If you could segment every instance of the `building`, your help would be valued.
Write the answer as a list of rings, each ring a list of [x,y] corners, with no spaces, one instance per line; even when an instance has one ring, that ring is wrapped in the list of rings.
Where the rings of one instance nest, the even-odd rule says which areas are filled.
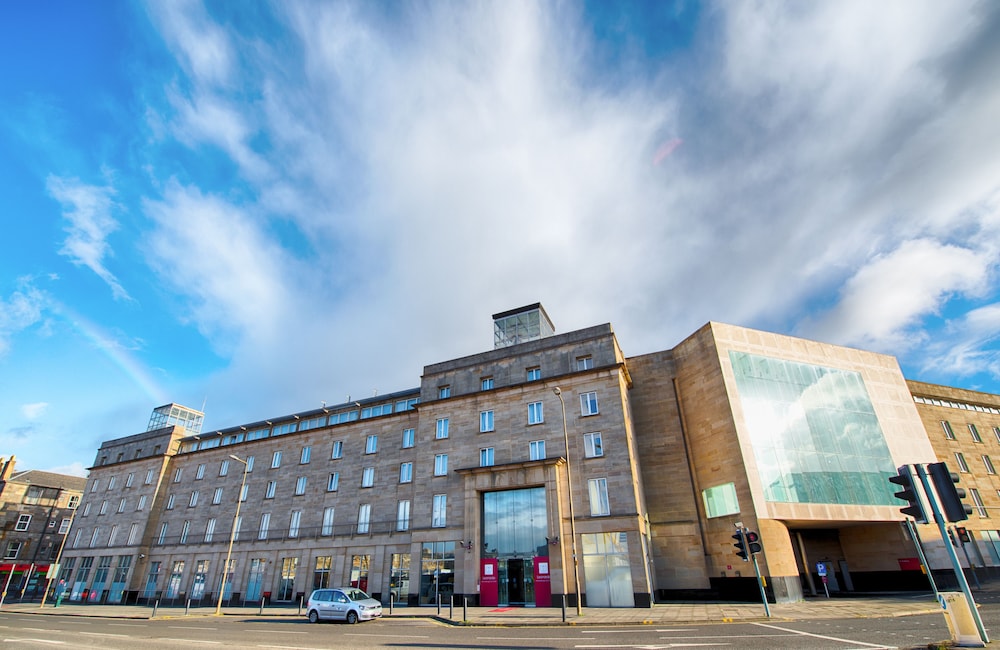
[[[173,404],[155,410],[147,431],[101,444],[61,568],[74,600],[214,603],[221,595],[224,602],[295,601],[315,588],[349,582],[383,600],[415,606],[467,599],[470,604],[525,606],[577,605],[634,607],[677,597],[753,597],[758,589],[752,566],[733,553],[735,523],[759,532],[764,547],[758,561],[772,599],[788,602],[815,592],[822,563],[832,589],[859,590],[926,584],[888,479],[901,464],[934,461],[942,451],[924,429],[929,417],[891,356],[710,322],[670,350],[626,358],[609,323],[558,335],[540,303],[494,315],[494,349],[426,366],[418,388],[202,433],[202,413]],[[933,568],[941,541],[923,532]]]
[[[3,558],[0,564],[0,586],[11,596],[31,598],[41,593],[51,563],[56,561],[70,527],[75,509],[79,503],[86,482],[85,478],[35,470],[15,471],[16,458],[12,456],[8,459],[0,458],[0,519],[2,526],[0,533],[0,546],[3,550]]]

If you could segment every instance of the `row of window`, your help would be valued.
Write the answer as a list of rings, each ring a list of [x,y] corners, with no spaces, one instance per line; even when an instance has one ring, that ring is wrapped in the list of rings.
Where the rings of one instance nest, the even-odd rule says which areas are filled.
[[[950,422],[942,419],[941,423],[946,439],[951,440],[957,440],[956,435]],[[983,441],[976,425],[970,422],[967,426],[973,441],[981,444]],[[992,429],[997,441],[1000,442],[1000,427],[994,425]]]
[[[610,516],[610,505],[606,478],[588,479],[588,495],[591,516]],[[447,526],[447,494],[437,494],[433,496],[431,521],[431,528],[442,528]],[[202,540],[190,540],[191,521],[183,521],[178,539],[179,544],[185,544],[191,541],[201,541],[209,543],[214,541],[217,519],[208,519]],[[409,530],[411,525],[411,500],[399,500],[394,530],[401,532]],[[365,534],[371,532],[372,516],[372,504],[360,504],[355,532]],[[332,536],[334,532],[334,521],[335,507],[331,506],[323,510],[322,524],[319,530],[320,536]],[[286,538],[298,538],[302,528],[302,510],[293,510],[290,515]],[[271,527],[271,513],[262,513],[255,539],[264,540],[269,538]],[[139,539],[140,528],[138,523],[132,523],[124,545],[133,546]],[[169,523],[163,522],[157,536],[157,544],[163,545],[168,541]],[[91,531],[89,547],[93,548],[98,546],[102,531],[102,527],[98,526]],[[119,525],[111,525],[107,545],[114,546],[120,529]],[[236,518],[234,540],[240,539],[243,520],[242,516]],[[74,539],[72,548],[80,548],[85,531],[79,529]]]
[[[589,355],[577,357],[576,362],[577,371],[581,371],[593,369],[593,358]],[[540,380],[542,375],[540,366],[532,366],[525,369],[526,382],[531,382]],[[482,391],[494,390],[495,382],[493,376],[485,376],[480,379]],[[443,385],[438,387],[438,399],[444,399],[451,396],[451,389],[450,385]]]
[[[14,530],[21,532],[26,531],[29,529],[32,518],[32,514],[20,514],[15,524]],[[59,521],[59,527],[58,534],[63,534],[69,529],[70,521],[71,521],[68,517]],[[48,523],[48,528],[55,528],[57,523],[56,519],[51,519]]]
[[[1000,408],[962,402],[956,402],[948,400],[943,400],[935,398],[929,398],[914,396],[914,402],[922,404],[947,407],[952,408],[987,413],[1000,414]]]

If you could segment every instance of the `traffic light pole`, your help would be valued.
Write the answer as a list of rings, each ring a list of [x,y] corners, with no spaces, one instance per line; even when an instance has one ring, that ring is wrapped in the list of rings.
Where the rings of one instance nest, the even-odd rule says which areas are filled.
[[[925,494],[930,505],[943,542],[952,564],[958,583],[966,598],[970,610],[977,627],[981,640],[985,643],[989,643],[989,639],[980,616],[974,599],[954,548],[950,542],[945,520],[942,514],[936,497],[931,488],[926,471],[923,465],[918,463],[915,467],[924,488]]]
[[[755,554],[750,554],[752,559],[753,564],[758,585],[762,600],[766,617],[770,618],[771,615],[768,602],[757,559]]]
[[[927,576],[936,600],[939,600],[939,593],[933,575],[932,571],[924,553],[922,546],[922,542],[920,538],[917,530],[911,519],[907,518],[905,523],[913,541],[923,568]]]

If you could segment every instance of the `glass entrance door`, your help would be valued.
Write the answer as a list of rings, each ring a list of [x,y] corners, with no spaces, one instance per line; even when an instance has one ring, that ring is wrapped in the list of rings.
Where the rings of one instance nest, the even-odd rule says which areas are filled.
[[[535,602],[532,567],[533,563],[532,558],[508,558],[499,560],[499,606],[534,606]]]

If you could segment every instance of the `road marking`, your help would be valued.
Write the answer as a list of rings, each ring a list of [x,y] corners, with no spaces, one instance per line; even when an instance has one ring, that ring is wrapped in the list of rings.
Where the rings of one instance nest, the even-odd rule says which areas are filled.
[[[2,640],[5,643],[13,643],[20,642],[39,643],[57,645],[65,645],[65,642],[52,640],[43,639],[25,638],[6,638]]]
[[[604,645],[578,645],[574,647],[581,648],[603,649],[618,648],[636,648],[642,650],[667,650],[672,648],[693,647],[704,647],[709,646],[713,647],[728,646],[731,644],[711,642],[713,643],[673,643],[654,645],[650,644]]]
[[[423,635],[392,635],[388,634],[368,633],[345,633],[344,636],[360,636],[365,637],[376,636],[390,638],[429,638],[429,636]]]
[[[858,645],[870,648],[877,648],[884,649],[894,647],[881,644],[874,644],[848,639],[836,637],[820,635],[781,627],[773,625],[761,623],[750,623],[753,625],[795,634],[850,644]]]
[[[215,631],[219,628],[213,627],[189,626],[168,626],[169,628],[174,629],[184,629],[208,631]]]
[[[90,636],[109,637],[113,637],[128,638],[130,635],[120,634],[99,633],[85,632],[79,632],[79,634],[84,635]]]
[[[142,628],[146,627],[146,626],[138,624],[126,623],[127,624],[111,623],[106,624],[109,626],[130,627],[142,627]]]
[[[271,648],[279,650],[324,650],[320,648],[305,647],[299,646],[290,646],[268,645],[258,645],[255,647],[266,648]]]
[[[539,637],[539,640],[549,641],[560,640],[593,640],[594,637],[546,637]],[[523,641],[525,637],[476,637],[477,640],[505,640],[509,641],[514,640],[519,640]]]
[[[281,635],[290,634],[309,634],[305,631],[296,631],[274,630],[265,630],[261,629],[247,628],[247,631],[251,631],[255,633],[264,633],[283,634]]]
[[[185,643],[190,643],[211,644],[218,645],[222,643],[218,641],[210,641],[194,639],[168,638],[158,638],[157,641],[167,641]]]

